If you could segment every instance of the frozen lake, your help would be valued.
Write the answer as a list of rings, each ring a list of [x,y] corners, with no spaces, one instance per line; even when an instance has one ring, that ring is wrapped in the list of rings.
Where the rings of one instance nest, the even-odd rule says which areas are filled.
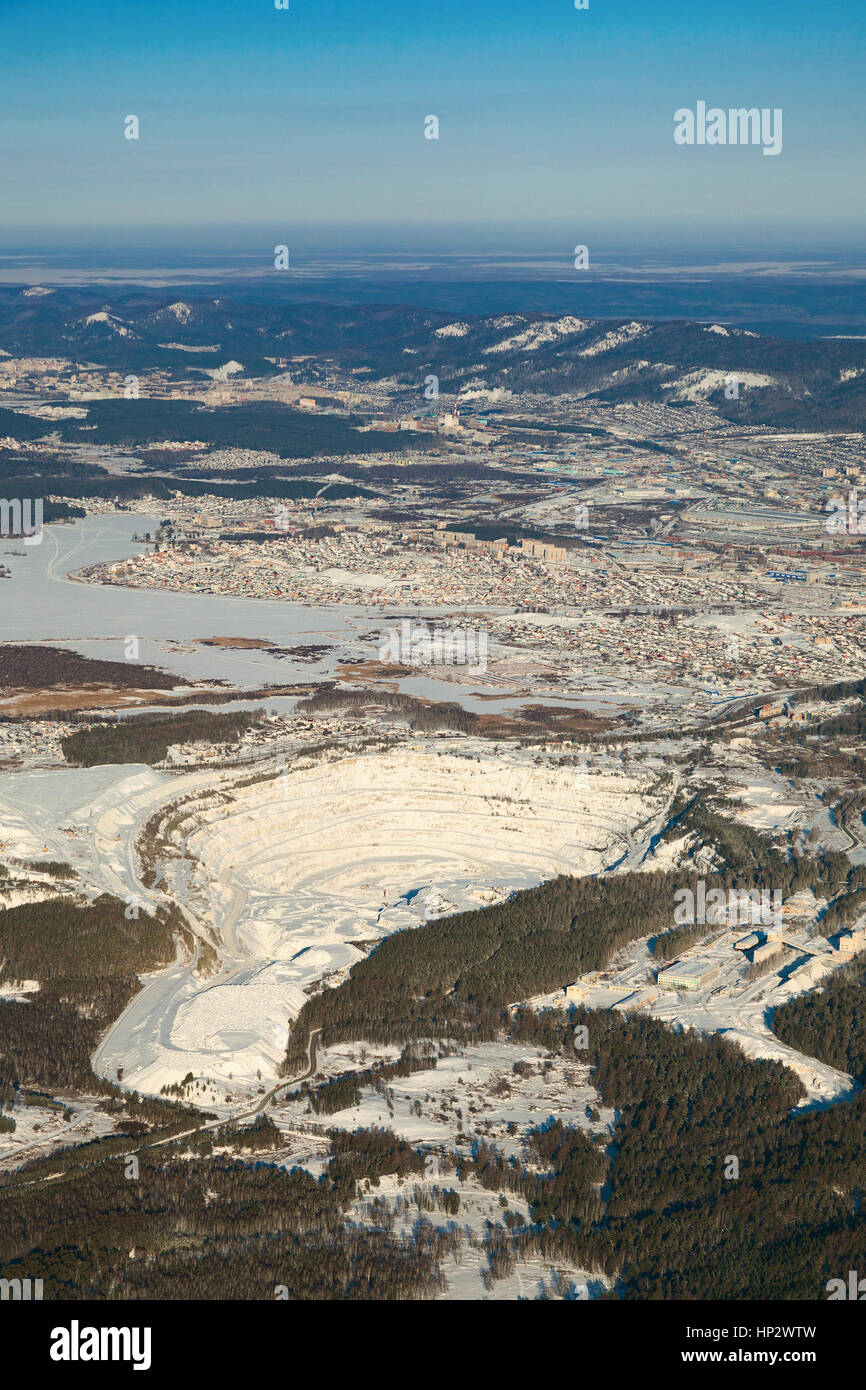
[[[86,655],[123,661],[125,638],[137,636],[141,662],[161,666],[190,680],[226,680],[239,685],[319,679],[333,661],[295,663],[257,650],[243,651],[197,646],[187,652],[176,649],[198,639],[216,636],[247,636],[267,639],[280,647],[332,642],[348,653],[360,633],[381,626],[358,609],[318,609],[285,602],[82,584],[68,578],[68,573],[96,563],[117,561],[148,548],[131,540],[132,533],[154,532],[160,522],[156,517],[126,513],[87,517],[81,522],[46,527],[42,545],[26,547],[13,538],[0,545],[0,562],[9,567],[13,578],[0,582],[3,599],[0,638],[5,641],[41,641],[62,643]]]

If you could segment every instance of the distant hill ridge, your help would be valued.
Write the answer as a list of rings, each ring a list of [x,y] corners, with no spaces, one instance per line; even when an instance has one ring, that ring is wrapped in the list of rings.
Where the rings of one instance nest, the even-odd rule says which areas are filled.
[[[186,378],[193,369],[217,374],[228,364],[242,364],[246,376],[273,375],[294,358],[326,360],[346,370],[363,368],[369,376],[419,384],[419,396],[426,375],[435,374],[444,393],[479,385],[518,391],[573,392],[601,401],[709,401],[734,421],[800,429],[861,431],[866,423],[866,341],[851,339],[796,340],[766,336],[716,322],[588,318],[532,312],[470,316],[398,305],[283,304],[263,301],[260,295],[217,298],[140,289],[117,291],[66,289],[37,295],[31,290],[0,288],[0,351],[11,356],[61,356],[133,372],[155,366]],[[725,389],[733,377],[740,383],[735,397]]]

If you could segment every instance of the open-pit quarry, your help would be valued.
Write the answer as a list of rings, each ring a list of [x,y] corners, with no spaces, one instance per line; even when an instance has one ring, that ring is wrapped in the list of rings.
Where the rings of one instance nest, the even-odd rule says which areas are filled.
[[[199,937],[201,951],[150,978],[105,1038],[94,1061],[97,1071],[113,1080],[122,1068],[123,1084],[151,1094],[192,1074],[209,1080],[228,1105],[277,1079],[289,1027],[311,989],[336,984],[385,935],[455,911],[483,907],[559,874],[594,874],[636,860],[659,825],[670,789],[654,772],[626,773],[615,756],[591,769],[524,760],[484,748],[469,753],[464,740],[461,753],[431,742],[366,753],[300,760],[288,769],[273,767],[255,779],[182,778],[149,788],[146,798],[149,815],[140,841],[144,813],[126,818],[110,848],[115,858],[132,859],[121,850],[124,837],[138,846],[145,862],[142,900],[169,895],[183,909]]]

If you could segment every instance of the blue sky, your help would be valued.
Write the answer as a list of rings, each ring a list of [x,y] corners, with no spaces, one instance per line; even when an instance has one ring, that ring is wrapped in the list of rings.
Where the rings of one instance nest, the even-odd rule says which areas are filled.
[[[866,49],[866,7],[861,0],[724,0],[712,5],[661,0],[591,0],[588,11],[575,11],[572,0],[369,0],[292,0],[289,11],[276,11],[272,0],[89,0],[43,5],[36,0],[0,0],[0,243],[30,236],[47,246],[68,236],[200,237],[203,245],[259,235],[314,245],[323,228],[338,240],[447,247],[470,235],[480,244],[545,247],[559,236],[573,242],[609,238],[650,249],[658,239],[679,236],[699,247],[780,238],[807,248],[834,236],[856,245],[866,217],[863,153],[866,107],[861,57]],[[759,148],[678,148],[673,141],[673,111],[701,100],[720,106],[782,107],[784,147],[779,158],[763,157]],[[141,120],[141,140],[123,139],[123,119],[133,113]],[[433,113],[441,120],[439,141],[424,140],[424,118]]]

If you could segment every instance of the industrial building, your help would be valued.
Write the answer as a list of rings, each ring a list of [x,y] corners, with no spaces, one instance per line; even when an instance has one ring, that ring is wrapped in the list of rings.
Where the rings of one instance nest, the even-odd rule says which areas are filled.
[[[660,972],[657,978],[658,987],[665,989],[681,989],[691,991],[698,991],[706,987],[719,973],[719,965],[697,959],[675,964]]]
[[[851,929],[840,932],[836,940],[837,951],[841,955],[850,958],[862,951],[866,950],[866,927],[856,927]]]
[[[738,940],[734,944],[734,949],[738,951],[746,952],[758,947],[764,942],[765,938],[762,933],[754,932]]]
[[[780,959],[785,953],[784,945],[776,941],[771,940],[759,945],[753,950],[751,958],[752,964],[761,964],[778,956]]]

